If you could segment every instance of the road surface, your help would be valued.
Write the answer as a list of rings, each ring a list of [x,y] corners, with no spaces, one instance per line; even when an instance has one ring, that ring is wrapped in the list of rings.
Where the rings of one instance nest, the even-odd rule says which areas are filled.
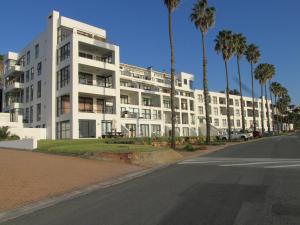
[[[300,225],[300,133],[291,136],[275,137],[245,144],[228,147],[224,150],[200,157],[187,160],[139,178],[71,200],[56,205],[2,224],[9,225],[152,225],[295,225]]]

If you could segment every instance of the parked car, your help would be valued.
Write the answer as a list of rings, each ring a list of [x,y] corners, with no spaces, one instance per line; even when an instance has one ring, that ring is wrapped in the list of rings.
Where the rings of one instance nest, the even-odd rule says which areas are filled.
[[[231,132],[231,139],[234,140],[242,140],[247,141],[251,138],[253,137],[251,133],[235,132]],[[229,135],[226,133],[224,134],[222,134],[218,136],[219,141],[220,140],[227,141],[229,139]]]

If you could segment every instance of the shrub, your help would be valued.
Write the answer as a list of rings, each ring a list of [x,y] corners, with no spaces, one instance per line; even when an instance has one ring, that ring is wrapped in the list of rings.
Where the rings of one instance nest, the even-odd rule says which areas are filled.
[[[7,138],[9,140],[20,140],[20,137],[17,135],[12,135]]]
[[[193,144],[187,144],[184,148],[185,151],[190,151],[191,152],[197,150],[191,145]]]
[[[8,131],[9,127],[7,126],[3,126],[5,127],[0,127],[0,139],[6,139],[10,136],[10,132]]]

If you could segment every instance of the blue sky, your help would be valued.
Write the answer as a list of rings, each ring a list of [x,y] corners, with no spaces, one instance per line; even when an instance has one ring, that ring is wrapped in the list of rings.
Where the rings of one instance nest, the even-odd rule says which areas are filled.
[[[60,11],[62,15],[76,19],[107,30],[109,40],[121,46],[121,62],[147,67],[152,66],[157,70],[164,70],[169,71],[170,65],[167,26],[167,12],[162,0],[112,0],[108,1],[96,0],[77,1],[73,0],[26,0],[26,4],[21,1],[3,1],[1,5],[2,11],[0,15],[1,29],[0,53],[4,53],[10,50],[19,51],[36,36],[45,29],[47,15],[54,9]],[[210,90],[219,91],[225,89],[225,75],[224,64],[221,57],[214,52],[214,40],[218,32],[222,29],[230,29],[236,32],[241,32],[247,37],[249,42],[257,44],[261,48],[262,57],[261,61],[276,65],[277,73],[274,79],[288,88],[294,103],[300,104],[300,56],[300,43],[299,39],[300,33],[300,1],[296,0],[274,1],[266,0],[209,0],[210,4],[215,6],[217,10],[217,22],[214,28],[208,33],[207,40],[208,74]],[[174,12],[174,24],[176,67],[177,72],[183,71],[195,74],[195,87],[202,87],[201,49],[200,34],[189,20],[189,16],[193,3],[197,0],[182,0],[179,8]],[[231,88],[238,88],[236,81],[236,59],[232,58],[229,69],[231,81]],[[244,59],[242,65],[242,74],[245,85],[250,86],[250,67]],[[245,91],[246,96],[250,94]],[[258,87],[256,93],[259,94]]]

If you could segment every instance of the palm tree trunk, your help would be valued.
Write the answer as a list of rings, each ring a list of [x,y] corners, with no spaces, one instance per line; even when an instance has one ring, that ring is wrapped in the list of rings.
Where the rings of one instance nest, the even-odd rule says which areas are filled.
[[[205,37],[204,33],[201,33],[202,37],[203,62],[203,85],[204,95],[205,105],[206,123],[206,143],[210,143],[210,126],[209,109],[209,94],[208,87],[207,72],[206,65],[207,67],[206,52]]]
[[[242,131],[245,132],[245,119],[244,108],[244,104],[242,90],[242,81],[241,77],[240,64],[240,59],[237,55],[237,59],[238,73],[239,79],[240,95],[240,102],[241,106],[242,122]]]
[[[279,121],[278,109],[277,102],[277,95],[274,95],[276,108],[276,116],[277,114],[276,118],[277,130],[278,134],[280,131],[279,124],[280,126]]]
[[[262,130],[262,134],[263,136],[265,131],[264,120],[264,102],[263,89],[263,85],[261,85],[261,122]]]
[[[229,99],[230,101],[229,94],[229,90],[230,92],[229,85],[229,79],[228,68],[228,64],[226,60],[224,60],[225,64],[226,74],[226,96],[227,100],[226,98],[227,106],[227,115],[228,131],[228,137],[230,142],[231,140],[231,125],[230,112],[230,108]]]
[[[173,40],[172,21],[172,11],[173,10],[169,9],[168,16],[169,33],[169,37],[171,53],[171,92],[170,96],[171,100],[171,121],[172,125],[171,136],[171,148],[174,149],[176,148],[175,131],[176,116],[175,107],[175,66],[174,51]]]
[[[253,129],[255,133],[256,130],[256,117],[255,113],[254,98],[254,76],[253,69],[253,65],[251,62],[251,72],[252,88],[252,103],[253,119]]]
[[[270,123],[270,118],[269,105],[267,95],[267,84],[265,84],[265,96],[267,108],[267,122],[268,132],[269,136],[271,132]]]
[[[271,80],[269,80],[269,91],[271,103],[271,107],[272,113],[271,112],[272,118],[272,127],[273,133],[275,131],[274,120],[274,112],[273,99],[271,89]]]

